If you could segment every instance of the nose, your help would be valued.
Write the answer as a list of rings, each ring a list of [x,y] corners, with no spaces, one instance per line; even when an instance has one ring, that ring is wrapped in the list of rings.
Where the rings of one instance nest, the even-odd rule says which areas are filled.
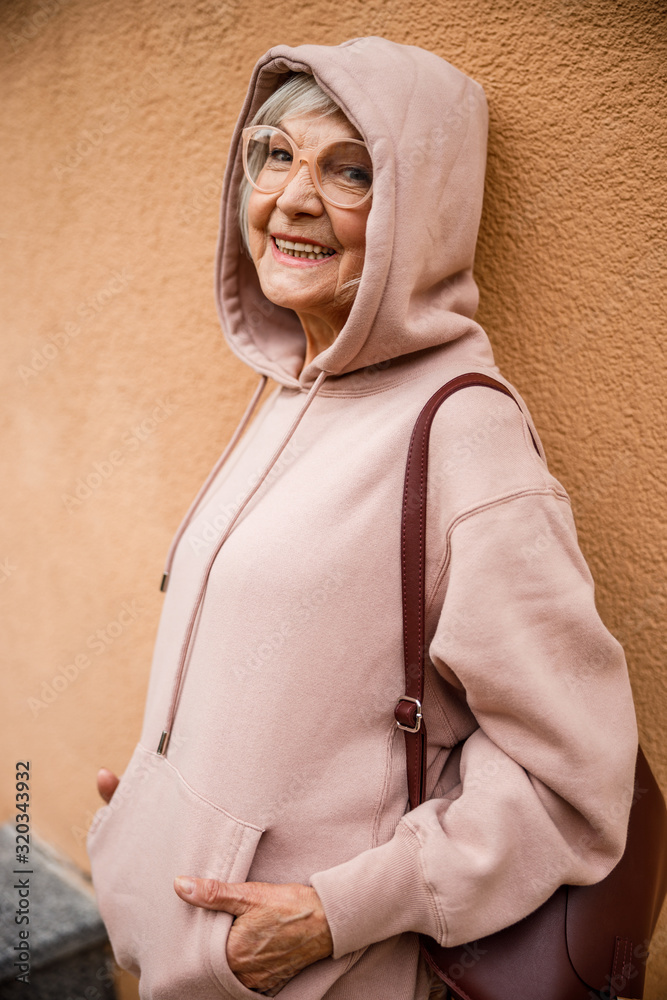
[[[312,215],[319,216],[325,211],[323,203],[313,181],[308,163],[302,160],[299,168],[295,175],[278,197],[276,204],[285,214],[293,215],[302,212]]]

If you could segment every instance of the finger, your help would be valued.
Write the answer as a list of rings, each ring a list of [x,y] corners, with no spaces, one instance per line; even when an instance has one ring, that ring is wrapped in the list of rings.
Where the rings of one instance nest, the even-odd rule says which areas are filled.
[[[97,786],[99,794],[106,803],[109,803],[119,783],[119,778],[113,772],[106,768],[101,768],[98,773],[97,778]]]
[[[178,895],[185,901],[193,905],[208,909],[227,912],[237,916],[243,915],[254,905],[252,900],[248,899],[248,892],[246,884],[230,884],[209,878],[205,879],[182,876],[174,879],[174,887]]]

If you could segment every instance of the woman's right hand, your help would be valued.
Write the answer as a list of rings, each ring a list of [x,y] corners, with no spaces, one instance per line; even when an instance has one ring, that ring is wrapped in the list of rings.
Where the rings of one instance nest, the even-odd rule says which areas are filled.
[[[98,771],[97,778],[97,785],[98,791],[103,800],[108,804],[112,797],[119,782],[119,778],[112,772],[108,769],[102,768]]]

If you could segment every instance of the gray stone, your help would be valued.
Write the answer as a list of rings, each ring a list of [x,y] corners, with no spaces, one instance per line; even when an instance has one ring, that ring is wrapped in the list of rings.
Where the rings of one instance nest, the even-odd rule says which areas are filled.
[[[0,828],[0,869],[3,874],[0,896],[0,999],[21,997],[25,1000],[47,1000],[51,997],[64,1000],[101,1000],[114,996],[106,963],[111,960],[109,951],[104,951],[106,932],[98,912],[90,883],[68,860],[60,858],[31,834],[29,863],[23,866],[16,861],[16,835],[13,825],[6,824]],[[15,980],[20,971],[15,965],[18,947],[26,947],[19,935],[21,930],[29,930],[30,986]],[[16,924],[16,918],[21,896],[20,887],[23,882],[23,896],[29,900],[29,923]]]
[[[0,984],[0,1000],[116,1000],[113,979],[114,963],[110,948],[97,946],[64,959],[32,970],[29,985],[11,979]]]

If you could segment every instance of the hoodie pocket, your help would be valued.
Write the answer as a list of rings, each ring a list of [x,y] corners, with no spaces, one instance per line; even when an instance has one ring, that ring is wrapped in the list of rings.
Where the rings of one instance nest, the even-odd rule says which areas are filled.
[[[211,935],[229,931],[231,915],[191,906],[178,897],[172,885],[175,875],[190,875],[232,882],[245,881],[263,830],[239,819],[200,796],[166,759],[138,744],[110,803],[97,811],[89,832],[87,843],[98,904],[118,964],[140,978],[141,1000],[181,1000],[185,997],[214,1000],[228,995],[210,966]],[[259,994],[247,991],[240,995],[255,997]]]

